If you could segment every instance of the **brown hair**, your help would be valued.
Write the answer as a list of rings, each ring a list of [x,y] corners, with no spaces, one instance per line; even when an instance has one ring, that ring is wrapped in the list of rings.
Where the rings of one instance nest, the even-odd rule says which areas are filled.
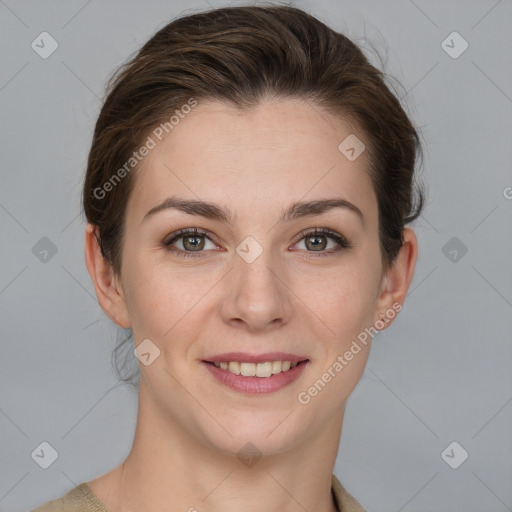
[[[96,236],[103,255],[119,274],[121,270],[121,254],[126,206],[133,187],[134,173],[127,163],[136,170],[138,163],[130,160],[157,125],[169,127],[169,117],[191,102],[211,99],[231,103],[242,109],[256,106],[267,97],[304,99],[332,114],[357,123],[361,127],[369,157],[369,172],[377,198],[379,215],[379,238],[384,269],[392,265],[403,243],[403,226],[420,215],[424,202],[424,193],[419,187],[414,198],[413,181],[416,158],[422,154],[419,136],[398,100],[385,83],[385,74],[375,68],[352,41],[300,9],[275,5],[220,8],[176,19],[162,28],[125,64],[112,75],[107,86],[107,95],[95,127],[83,191],[83,205],[87,221],[97,226]]]

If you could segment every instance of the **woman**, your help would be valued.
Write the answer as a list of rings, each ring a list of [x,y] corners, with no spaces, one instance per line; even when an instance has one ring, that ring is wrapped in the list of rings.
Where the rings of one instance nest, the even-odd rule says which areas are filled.
[[[424,193],[414,197],[414,165],[421,148],[418,134],[380,74],[350,40],[299,9],[288,7],[241,7],[218,9],[177,19],[156,33],[113,78],[95,129],[83,192],[86,218],[86,263],[102,309],[118,326],[131,329],[140,368],[139,405],[136,432],[131,452],[122,464],[35,511],[86,510],[118,512],[174,510],[363,511],[333,474],[346,400],[362,375],[374,334],[390,325],[403,305],[417,259],[417,239],[407,224],[420,215]]]

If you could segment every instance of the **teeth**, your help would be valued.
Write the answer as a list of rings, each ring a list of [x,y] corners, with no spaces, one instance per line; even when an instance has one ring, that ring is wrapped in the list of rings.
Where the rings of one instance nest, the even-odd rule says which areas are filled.
[[[229,362],[228,365],[228,371],[229,371],[237,375],[241,374],[240,363],[236,362]]]
[[[262,363],[258,363],[256,366],[256,376],[259,377],[269,377],[272,375],[272,371],[273,363],[269,362],[266,362]]]
[[[241,375],[246,376],[255,376],[256,374],[256,366],[258,366],[254,363],[240,363],[240,371]]]
[[[273,362],[253,363],[228,362],[212,363],[218,368],[229,371],[237,375],[241,375],[249,377],[266,377],[283,372],[295,367],[298,363],[292,363],[289,361],[271,361]]]

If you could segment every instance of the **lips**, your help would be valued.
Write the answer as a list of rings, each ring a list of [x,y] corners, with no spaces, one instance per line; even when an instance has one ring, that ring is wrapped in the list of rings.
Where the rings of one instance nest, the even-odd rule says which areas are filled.
[[[264,376],[246,376],[229,371],[216,366],[213,362],[202,361],[201,364],[219,383],[237,392],[245,394],[264,394],[276,392],[290,385],[300,377],[311,363],[306,359],[287,370],[269,376],[268,373]],[[247,363],[246,361],[245,365],[250,366],[258,366],[266,363]],[[290,357],[292,354],[282,354],[277,357]],[[254,356],[258,359],[262,359],[262,355]],[[224,358],[228,355],[223,353],[220,357]],[[263,359],[267,359],[266,355]],[[230,354],[231,358],[234,355]]]
[[[309,359],[303,355],[281,352],[272,352],[257,354],[241,352],[231,352],[209,356],[200,363],[209,371],[218,382],[238,392],[245,394],[263,394],[275,392],[289,385],[300,377],[310,363]]]

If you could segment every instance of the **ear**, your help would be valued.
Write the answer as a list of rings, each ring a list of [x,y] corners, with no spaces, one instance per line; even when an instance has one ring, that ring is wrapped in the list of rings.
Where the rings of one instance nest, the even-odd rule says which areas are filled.
[[[404,230],[404,243],[401,248],[393,265],[386,273],[383,277],[381,287],[374,319],[374,325],[378,320],[382,320],[377,325],[384,323],[385,325],[381,330],[386,328],[393,323],[396,313],[401,310],[411,281],[413,277],[418,251],[417,237],[411,228],[406,227]]]
[[[93,282],[98,301],[105,314],[115,323],[120,327],[127,328],[131,327],[129,316],[123,291],[118,278],[115,274],[112,265],[103,257],[95,235],[95,227],[91,224],[87,224],[85,234],[85,260],[87,268]]]

